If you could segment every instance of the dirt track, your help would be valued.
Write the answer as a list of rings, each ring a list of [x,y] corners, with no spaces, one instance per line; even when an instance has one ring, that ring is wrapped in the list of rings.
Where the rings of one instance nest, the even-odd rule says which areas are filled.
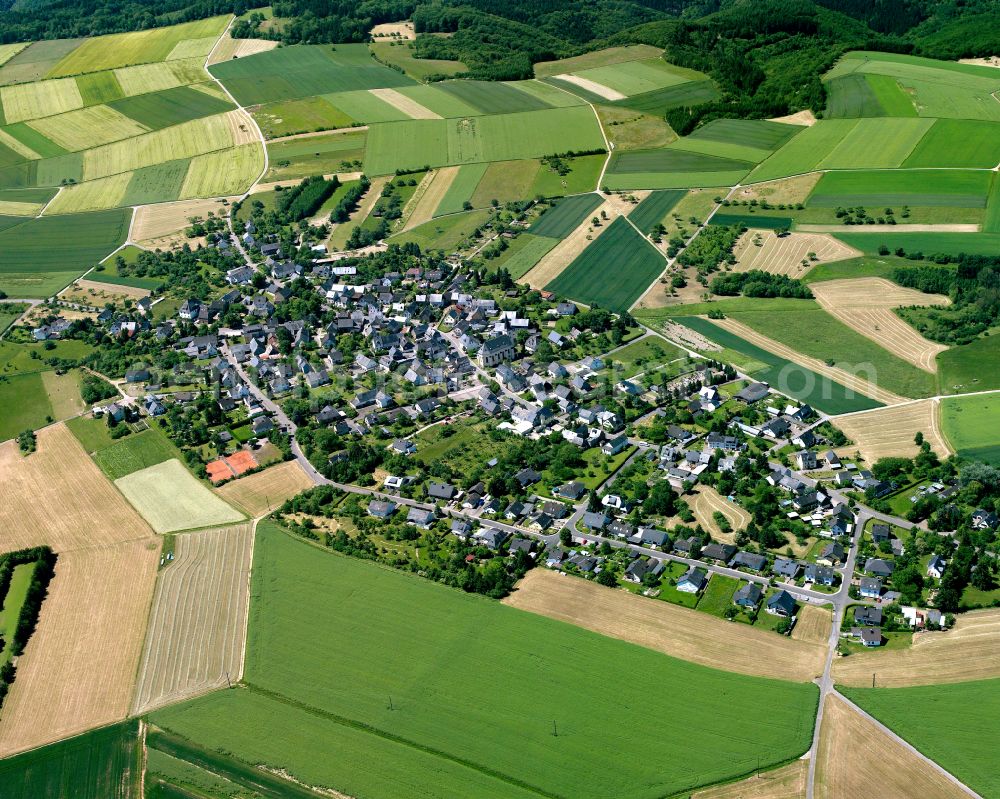
[[[250,523],[221,529],[176,536],[175,560],[161,572],[155,594],[132,709],[137,714],[227,685],[227,678],[235,682],[240,676],[245,636],[245,621],[249,590],[249,575],[253,536]]]
[[[915,305],[950,305],[950,299],[942,295],[928,294],[902,287],[882,278],[854,278],[815,283],[811,287],[816,299],[826,311],[858,332],[899,357],[932,374],[937,371],[936,356],[948,348],[941,344],[926,339],[897,315],[892,308]]]
[[[734,624],[700,612],[653,599],[637,596],[623,590],[607,588],[585,580],[536,568],[528,574],[504,603],[522,609],[578,625],[596,632],[660,651],[672,656],[711,667],[741,673],[797,681],[809,681],[822,672],[825,647],[787,638],[743,624]]]
[[[917,431],[922,432],[934,451],[941,457],[946,457],[952,452],[939,428],[938,417],[939,404],[929,399],[904,405],[834,418],[834,422],[854,443],[845,449],[850,452],[860,451],[865,460],[870,464],[883,457],[914,457],[920,450],[913,440]]]
[[[688,499],[697,520],[703,528],[709,531],[715,539],[731,544],[735,539],[736,532],[746,527],[752,518],[744,509],[721,496],[715,489],[707,485],[698,485],[694,491],[694,496]],[[713,512],[720,512],[727,520],[732,528],[731,533],[723,533],[713,517]]]
[[[967,795],[919,757],[889,737],[836,695],[829,695],[826,701],[818,753],[815,792],[816,799],[844,799],[848,797],[874,796],[883,799],[968,799]]]
[[[718,325],[751,343],[793,363],[798,364],[857,392],[888,405],[906,402],[905,398],[888,391],[836,367],[830,367],[820,360],[806,356],[781,343],[760,334],[748,326],[729,318],[721,320],[712,320]]]
[[[0,718],[0,755],[8,755],[125,718],[129,710],[159,559],[160,540],[148,539],[61,553],[40,616],[38,626],[19,662],[17,676]]]
[[[948,632],[921,633],[914,636],[914,642],[910,648],[873,653],[864,653],[834,660],[833,675],[837,683],[852,686],[870,686],[873,671],[877,672],[877,685],[883,687],[899,687],[991,679],[1000,677],[1000,609],[988,609],[959,615],[954,628]]]

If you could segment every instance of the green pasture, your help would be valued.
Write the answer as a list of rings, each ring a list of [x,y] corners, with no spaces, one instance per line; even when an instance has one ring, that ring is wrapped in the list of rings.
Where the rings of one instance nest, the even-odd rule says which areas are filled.
[[[606,159],[606,155],[588,155],[563,160],[563,163],[569,166],[570,170],[568,174],[562,175],[550,166],[543,164],[536,174],[528,192],[528,196],[558,197],[594,191],[597,187],[597,182]]]
[[[992,177],[989,172],[969,170],[914,170],[837,171],[824,173],[807,200],[808,207],[843,207],[864,206],[873,213],[885,206],[891,207],[898,214],[902,205],[919,206],[984,208]]]
[[[917,110],[909,96],[905,93],[897,80],[889,75],[854,73],[831,79],[826,85],[828,96],[824,118],[897,117],[917,117]]]
[[[281,767],[305,784],[328,786],[353,796],[408,797],[606,797],[662,797],[753,771],[759,758],[764,766],[792,760],[808,748],[817,699],[816,687],[715,671],[366,562],[320,552],[264,522],[257,532],[244,690],[224,691],[152,714],[152,723],[216,753]],[[616,683],[592,679],[593,672],[608,671],[656,674],[661,681],[686,687],[683,692],[646,693],[642,713],[628,713],[631,701]],[[687,717],[698,716],[698,725],[664,724],[662,719]],[[578,701],[583,684],[587,685],[587,702]],[[483,664],[489,664],[490,679],[483,679]],[[334,748],[338,757],[320,756]],[[553,770],[552,763],[574,764]],[[263,724],[272,734],[259,736]]]
[[[923,137],[935,123],[928,119],[880,118],[876,119],[859,119],[843,139],[817,164],[818,168],[833,169],[898,167],[908,157]]]
[[[653,192],[636,206],[628,216],[631,221],[644,233],[649,234],[659,224],[665,220],[668,215],[687,192],[683,190],[663,190]]]
[[[672,361],[685,357],[684,352],[658,335],[647,335],[626,345],[604,358],[605,362],[614,365],[614,374],[616,378],[629,378],[643,371],[655,371]]]
[[[732,362],[749,373],[753,378],[765,382],[784,393],[830,414],[838,414],[881,407],[881,403],[844,387],[801,366],[754,345],[714,324],[710,321],[696,316],[679,316],[678,321],[722,346],[724,350],[720,353],[712,353],[712,357],[717,357]],[[669,308],[659,312],[644,312],[637,315],[650,322],[670,316],[678,309]]]
[[[76,83],[82,99],[85,106],[108,103],[120,99],[125,95],[114,71],[104,71],[83,74],[76,77]]]
[[[66,150],[26,123],[21,122],[5,126],[1,129],[9,135],[35,152],[43,158],[49,158],[66,154]]]
[[[0,405],[4,410],[0,417],[0,441],[15,437],[25,430],[41,428],[52,419],[53,410],[40,372],[34,372],[6,377],[0,380]]]
[[[686,138],[740,144],[759,149],[773,150],[782,146],[804,128],[798,126],[760,120],[726,119],[715,119],[696,129]]]
[[[0,603],[0,639],[4,643],[0,650],[0,666],[12,660],[13,655],[11,643],[16,630],[31,581],[38,561],[16,565],[12,570],[7,587],[6,595]]]
[[[768,157],[772,151],[768,149],[764,149],[733,142],[725,142],[708,139],[685,137],[673,142],[667,148],[671,150],[695,153],[746,162],[752,165],[759,163]]]
[[[987,210],[982,229],[987,232],[996,233],[1000,233],[1000,177],[994,172],[987,205]]]
[[[836,237],[867,254],[876,254],[881,246],[887,246],[891,252],[901,248],[908,253],[922,253],[926,256],[937,254],[957,255],[962,253],[980,255],[994,255],[1000,252],[1000,233],[907,232],[877,233],[862,232],[856,233],[837,233]]]
[[[424,251],[439,250],[448,253],[458,246],[489,218],[490,212],[486,210],[476,210],[464,213],[459,213],[437,218],[392,237],[391,241],[395,243],[416,242]]]
[[[161,91],[149,93],[121,99],[107,103],[110,107],[154,130],[163,128],[200,118],[226,112],[233,108],[232,103],[189,86],[182,86]]]
[[[516,113],[443,120],[412,120],[372,125],[369,131],[364,171],[372,175],[390,174],[398,169],[534,158],[558,152],[603,149],[603,140],[595,116],[588,107],[578,106]]]
[[[155,427],[129,435],[116,441],[109,446],[98,449],[93,452],[94,461],[110,480],[115,480],[168,460],[181,457],[179,450],[162,431]],[[93,433],[86,434],[89,443],[94,443]]]
[[[438,83],[436,87],[476,109],[480,114],[503,114],[545,109],[551,106],[538,96],[518,90],[516,83],[506,83],[482,81],[458,80]]]
[[[84,152],[73,152],[58,156],[44,159],[31,163],[36,166],[35,177],[35,184],[39,186],[59,186],[65,183],[81,182],[83,178],[83,166]]]
[[[470,116],[477,116],[483,113],[480,109],[466,101],[457,93],[445,90],[445,86],[457,82],[450,81],[440,83],[403,87],[398,90],[402,95],[416,102],[445,119]]]
[[[949,442],[959,455],[986,461],[1000,466],[1000,395],[984,395],[962,396],[947,398],[941,401],[941,415],[942,431]]]
[[[372,52],[376,59],[387,64],[395,66],[403,70],[405,74],[418,81],[422,81],[433,75],[445,75],[450,76],[468,71],[466,65],[458,61],[438,59],[419,59],[413,56],[413,42],[406,41],[397,43],[383,42],[374,42],[369,45]]]
[[[669,109],[686,106],[692,106],[711,101],[719,97],[719,92],[712,80],[706,79],[688,82],[636,95],[611,103],[613,105],[630,108],[644,113],[661,116]]]
[[[150,166],[135,171],[130,179],[121,205],[130,206],[169,201],[178,199],[190,164],[190,159],[180,159]]]
[[[543,237],[527,233],[519,235],[511,246],[511,250],[517,249],[512,255],[503,261],[502,265],[511,275],[514,280],[518,280],[528,273],[541,259],[559,243],[558,239]]]
[[[588,193],[564,198],[556,202],[552,207],[545,211],[539,219],[531,225],[530,231],[533,235],[559,239],[565,238],[591,216],[594,211],[603,204],[603,197],[596,193]]]
[[[461,165],[453,180],[435,210],[435,216],[461,212],[465,202],[470,201],[476,189],[486,172],[489,165],[485,163]]]
[[[540,162],[534,158],[516,161],[494,162],[489,164],[471,197],[472,204],[476,207],[484,207],[496,200],[502,204],[510,201],[530,199],[533,195],[531,188],[541,168]]]
[[[356,167],[351,165],[356,161],[361,161],[364,157],[367,138],[364,131],[350,131],[268,143],[269,167],[266,177],[268,181],[296,180],[313,175],[330,174],[346,171],[356,171]]]
[[[899,735],[925,755],[982,796],[1000,796],[1000,774],[993,768],[995,753],[1000,745],[1000,680],[995,679],[916,687],[867,689],[839,687],[841,692]]]
[[[561,74],[571,73],[593,68],[633,61],[646,60],[659,57],[662,53],[661,49],[648,45],[640,44],[638,45],[609,47],[584,53],[580,55],[556,60],[538,62],[534,64],[534,73],[537,78],[541,78]]]
[[[131,211],[119,209],[108,211],[31,219],[0,231],[0,289],[15,297],[47,297],[53,294],[120,245],[126,237]]]
[[[261,108],[284,119],[290,109],[292,117],[305,116],[302,109],[308,104],[308,116],[315,116],[317,121],[334,119],[349,119],[366,124],[410,119],[407,114],[369,91],[359,90],[335,93],[301,100],[270,104]]]
[[[820,162],[834,150],[856,126],[860,120],[849,119],[841,120],[821,120],[797,135],[756,168],[748,177],[746,182],[761,182],[814,171]]]
[[[597,305],[615,312],[625,312],[640,297],[666,267],[664,257],[624,219],[618,218],[552,281],[545,287],[553,292],[590,305]],[[609,268],[614,270],[614,280],[608,280]]]
[[[717,212],[709,221],[710,225],[725,226],[731,226],[736,225],[755,228],[776,230],[790,228],[793,222],[793,218],[774,215],[747,213],[729,213]]]
[[[44,371],[52,368],[45,364],[44,358],[56,358],[77,361],[85,357],[94,351],[93,347],[85,342],[73,339],[64,339],[53,342],[54,348],[47,351],[41,343],[24,344],[7,341],[0,341],[0,377]]]
[[[0,781],[4,794],[13,797],[35,797],[49,799],[136,799],[141,795],[142,751],[138,738],[138,720],[133,720],[86,733],[69,739],[0,761]]]
[[[700,73],[670,65],[661,58],[630,61],[587,69],[576,72],[577,76],[596,82],[628,96],[646,93],[689,82],[693,79],[703,77]]]
[[[87,415],[74,417],[65,423],[67,427],[73,434],[87,453],[92,454],[100,450],[107,449],[116,443],[111,437],[106,421],[102,418],[97,418]]]
[[[252,112],[254,117],[266,138],[277,138],[298,133],[349,127],[358,120],[345,108],[334,104],[349,95],[362,95],[373,100],[376,106],[395,112],[390,106],[366,91],[340,93],[335,95],[306,97],[302,99],[272,102],[259,107]],[[387,118],[401,118],[388,113]]]
[[[384,88],[413,85],[412,79],[371,59],[366,44],[339,44],[335,45],[294,45],[223,62],[210,67],[209,71],[225,85],[241,105],[250,105],[350,90]]]
[[[661,172],[699,172],[749,170],[754,164],[744,161],[669,148],[652,150],[639,150],[616,152],[612,155],[608,170],[611,174]]]
[[[1000,122],[992,122],[969,120],[940,119],[935,121],[930,129],[901,165],[906,168],[936,167],[993,169],[1000,161]]]

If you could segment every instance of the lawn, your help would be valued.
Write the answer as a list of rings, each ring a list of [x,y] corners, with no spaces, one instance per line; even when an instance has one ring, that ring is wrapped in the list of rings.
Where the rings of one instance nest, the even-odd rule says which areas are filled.
[[[951,446],[963,457],[979,459],[1000,466],[1000,395],[974,395],[976,396],[952,397],[941,401],[941,417],[942,431]]]
[[[1000,795],[1000,774],[993,766],[997,749],[1000,745],[1000,679],[915,687],[863,689],[841,687],[840,691],[983,797]]]
[[[455,472],[467,474],[480,467],[486,461],[493,457],[500,457],[513,441],[503,436],[498,440],[492,440],[487,425],[479,424],[471,424],[461,421],[453,424],[440,424],[426,429],[415,436],[415,442],[418,448],[414,457],[426,466],[439,462]]]
[[[116,442],[111,438],[108,426],[105,419],[92,417],[88,415],[76,417],[67,421],[66,425],[78,440],[86,452],[92,453],[112,447]]]
[[[670,190],[654,191],[629,213],[629,218],[640,230],[649,235],[655,227],[663,221],[685,195],[686,191],[678,189]]]
[[[530,230],[533,235],[559,239],[565,238],[591,216],[594,211],[603,203],[603,198],[598,193],[590,193],[564,198],[556,203],[550,208],[535,222],[531,226]]]
[[[5,795],[23,797],[72,797],[76,799],[135,799],[141,791],[142,749],[138,742],[138,721],[129,721],[122,724],[107,727],[0,761],[0,779]]]
[[[618,218],[545,288],[589,305],[598,305],[614,312],[622,312],[628,310],[665,268],[665,262],[661,254],[624,219]],[[609,264],[614,264],[615,281],[608,280]]]
[[[163,533],[226,524],[243,520],[244,516],[232,508],[198,481],[177,459],[171,459],[119,478],[114,482],[121,492],[158,533]]]
[[[50,296],[95,264],[120,245],[126,236],[131,212],[126,209],[57,217],[45,217],[29,220],[20,225],[0,231],[0,289],[15,297],[45,297]]]
[[[530,795],[589,797],[660,797],[755,770],[759,756],[763,766],[783,762],[808,749],[817,698],[815,686],[741,676],[708,669],[366,562],[320,552],[264,522],[257,530],[245,680],[251,690],[227,691],[154,713],[152,723],[204,746],[237,756],[246,763],[279,766],[306,784],[329,786],[353,796],[408,797],[526,797]],[[642,713],[630,713],[631,694],[614,681],[593,680],[593,673],[655,674],[663,684],[684,685],[684,692],[644,692]],[[697,725],[664,724],[664,718],[681,718],[694,713]]]
[[[631,377],[640,372],[654,370],[671,361],[684,357],[684,352],[659,336],[649,335],[637,340],[614,352],[604,358],[605,363],[613,362],[616,368],[615,376],[622,379]]]
[[[773,354],[742,339],[707,320],[696,317],[685,317],[677,319],[683,324],[726,348],[716,356],[730,361],[729,351],[737,354],[738,366],[748,371],[754,378],[782,388],[783,393],[810,404],[829,414],[836,414],[881,407],[881,403],[851,391],[840,385],[809,370]]]
[[[110,479],[114,480],[174,458],[181,457],[180,452],[164,433],[154,427],[138,433],[134,433],[103,447],[99,446],[91,450],[96,464]],[[92,430],[88,430],[80,422],[74,432],[79,430],[89,444],[100,444],[100,437]]]
[[[697,609],[701,611],[720,618],[725,618],[725,611],[731,607],[735,607],[732,601],[734,592],[740,587],[741,580],[720,574],[713,574],[698,603]]]
[[[298,45],[280,48],[214,65],[208,70],[224,83],[237,100],[244,106],[350,90],[387,88],[411,85],[415,82],[410,78],[373,60],[364,44],[339,44],[337,45]]]

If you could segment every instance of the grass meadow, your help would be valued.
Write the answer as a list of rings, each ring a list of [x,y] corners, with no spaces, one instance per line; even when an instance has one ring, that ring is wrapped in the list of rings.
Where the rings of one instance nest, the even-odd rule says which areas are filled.
[[[514,280],[518,280],[528,273],[541,259],[559,243],[558,239],[538,236],[524,232],[511,245],[509,249],[514,251],[510,256],[504,259],[500,265],[508,271]]]
[[[589,305],[597,305],[615,312],[625,312],[638,299],[665,268],[665,261],[661,254],[624,219],[618,218],[545,288]],[[616,278],[612,281],[607,278],[612,272]]]
[[[902,688],[884,688],[868,689],[840,687],[842,693],[982,796],[1000,795],[1000,775],[994,767],[995,753],[1000,745],[1000,679]]]
[[[119,478],[114,481],[119,490],[158,534],[225,524],[244,520],[244,516],[232,508],[202,484],[175,458],[148,467]]]
[[[52,415],[53,411],[40,373],[29,373],[3,378],[0,382],[0,405],[4,410],[0,417],[0,441],[13,438],[28,429],[36,429],[44,425]]]
[[[986,461],[995,465],[1000,465],[1000,395],[974,395],[976,396],[951,397],[941,401],[941,416],[942,432],[959,455]]]
[[[629,218],[639,229],[648,235],[659,224],[664,221],[666,217],[686,194],[684,190],[675,189],[671,190],[654,191],[645,199],[629,214]]]
[[[245,689],[223,692],[154,713],[152,722],[209,750],[234,755],[249,764],[267,763],[282,768],[306,784],[329,786],[353,796],[408,797],[661,797],[755,770],[799,756],[809,745],[817,698],[815,686],[740,676],[698,666],[366,562],[323,553],[266,523],[259,526],[254,562]],[[663,684],[684,686],[684,692],[643,691],[642,712],[633,712],[633,692],[622,691],[620,682],[593,679],[593,674],[607,672],[654,675]],[[694,725],[673,721],[695,717]]]
[[[162,431],[155,427],[128,435],[106,446],[96,447],[92,450],[96,464],[112,481],[171,459],[180,458],[182,454],[173,443]],[[89,433],[84,433],[88,444],[97,443],[100,439]],[[86,429],[81,425],[79,429]]]
[[[0,784],[6,797],[72,797],[76,799],[137,799],[141,794],[142,749],[138,741],[138,721],[127,721],[0,761]]]
[[[922,253],[926,256],[941,254],[957,255],[961,253],[984,255],[994,255],[1000,251],[1000,233],[909,232],[876,233],[861,232],[857,233],[837,233],[836,237],[866,254],[875,255],[883,245],[891,251],[901,248],[908,253]]]
[[[464,208],[464,203],[471,202],[472,197],[490,165],[483,163],[463,165],[459,168],[453,180],[435,210],[435,216],[461,212]]]
[[[874,211],[884,206],[892,207],[898,213],[902,205],[921,206],[984,208],[990,187],[991,176],[988,172],[952,170],[860,171],[825,172],[807,199],[808,207],[848,207],[860,205]]]
[[[366,142],[366,132],[353,132],[335,133],[319,136],[268,143],[269,166],[265,180],[297,180],[314,174],[328,174],[355,170],[352,162],[359,161],[364,157]]]

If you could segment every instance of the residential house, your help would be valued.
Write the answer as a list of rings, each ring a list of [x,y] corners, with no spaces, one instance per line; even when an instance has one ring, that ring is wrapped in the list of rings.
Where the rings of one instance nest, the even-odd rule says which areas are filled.
[[[816,562],[822,566],[838,566],[844,562],[846,555],[844,546],[836,542],[832,542],[825,545],[818,555]]]
[[[884,579],[888,579],[892,575],[894,568],[893,562],[878,558],[869,558],[865,563],[863,570],[867,574]]]
[[[943,575],[946,566],[946,562],[941,556],[934,554],[928,562],[927,569],[927,575],[936,579],[940,579]]]
[[[664,570],[664,565],[662,561],[655,558],[651,558],[647,560],[640,558],[635,558],[626,569],[624,574],[624,578],[629,581],[636,584],[640,584],[647,574],[651,574],[657,578]]]
[[[772,566],[772,572],[778,577],[787,580],[794,580],[802,567],[798,562],[789,559],[777,557]]]
[[[451,501],[456,493],[455,487],[449,484],[435,482],[433,481],[428,483],[426,490],[426,494],[430,499],[435,500]]]
[[[748,582],[739,588],[733,595],[733,603],[744,608],[754,610],[760,602],[763,593],[760,585],[754,582]]]
[[[882,623],[882,618],[883,614],[881,608],[869,606],[856,606],[853,611],[855,623],[861,626],[869,626],[880,627]]]
[[[794,597],[785,590],[780,590],[769,598],[766,603],[765,608],[766,612],[770,614],[786,618],[793,616],[795,614],[796,604]]]
[[[732,568],[745,568],[758,573],[762,572],[766,566],[767,562],[767,558],[763,555],[746,552],[738,552],[730,564]]]
[[[734,557],[737,551],[737,546],[730,544],[722,544],[713,542],[702,548],[701,555],[703,559],[716,561],[728,565]]]
[[[831,567],[814,564],[807,564],[805,569],[804,576],[805,581],[809,583],[827,586],[833,586],[836,581],[836,573]]]
[[[686,573],[679,578],[676,585],[676,589],[682,592],[695,594],[699,593],[704,589],[708,582],[708,578],[706,570],[698,567],[691,567]]]
[[[415,507],[410,507],[408,512],[406,521],[411,524],[424,529],[429,529],[436,519],[436,515],[433,511]]]
[[[368,506],[368,514],[379,519],[387,519],[392,516],[396,509],[395,503],[385,500],[372,500]]]
[[[862,598],[871,599],[880,599],[882,591],[882,579],[875,577],[862,577],[859,582],[859,593]]]

